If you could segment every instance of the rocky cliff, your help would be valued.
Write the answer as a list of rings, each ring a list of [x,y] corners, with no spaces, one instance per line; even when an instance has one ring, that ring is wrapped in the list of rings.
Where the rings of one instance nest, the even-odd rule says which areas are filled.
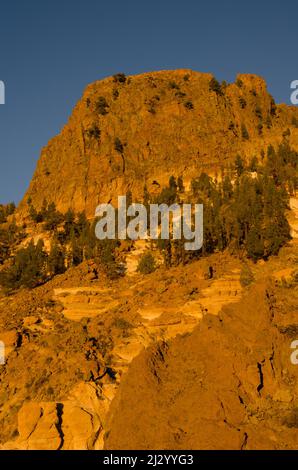
[[[260,282],[247,292],[240,303],[230,304],[221,311],[218,316],[207,315],[192,334],[179,336],[171,342],[164,342],[147,349],[134,360],[110,411],[110,421],[106,428],[106,449],[208,449],[216,450],[233,449],[237,450],[266,449],[297,449],[298,410],[297,405],[297,368],[288,359],[293,329],[290,325],[295,318],[295,301],[291,302],[273,284]]]
[[[263,79],[254,75],[239,75],[235,83],[219,85],[210,74],[196,72],[188,70],[154,72],[128,77],[121,75],[107,78],[89,85],[73,111],[72,115],[60,134],[53,138],[43,150],[29,188],[19,208],[19,213],[25,215],[28,209],[27,202],[29,196],[37,209],[41,207],[44,198],[55,202],[59,210],[65,212],[70,206],[76,211],[86,210],[89,216],[93,216],[96,205],[100,202],[115,201],[117,196],[130,189],[135,197],[142,196],[145,182],[150,190],[166,183],[170,175],[183,175],[186,184],[201,171],[220,175],[223,168],[233,161],[238,153],[243,157],[260,156],[262,149],[266,150],[269,143],[275,145],[281,141],[285,132],[293,147],[298,150],[297,108],[275,104]]]
[[[21,289],[7,297],[0,291],[0,338],[5,344],[5,364],[0,369],[0,449],[163,449],[292,449],[297,448],[298,407],[297,384],[298,367],[290,362],[291,343],[297,336],[297,198],[291,197],[289,216],[293,238],[277,255],[256,263],[238,258],[227,251],[223,253],[217,252],[187,264],[169,267],[163,265],[150,274],[143,275],[137,271],[139,259],[149,247],[150,241],[138,241],[124,253],[127,269],[126,276],[111,280],[89,259],[33,289]],[[275,104],[262,79],[253,75],[239,75],[234,84],[220,84],[209,74],[179,70],[126,77],[120,74],[88,86],[64,129],[43,150],[30,186],[18,209],[18,216],[27,217],[29,197],[35,209],[40,209],[45,198],[63,212],[70,207],[77,211],[85,210],[91,218],[98,203],[112,201],[130,189],[135,198],[141,198],[145,182],[150,192],[166,184],[170,175],[182,176],[186,185],[203,170],[220,178],[239,153],[245,159],[262,156],[269,144],[276,146],[285,139],[298,151],[298,112],[296,108]],[[27,235],[36,242],[41,236],[50,247],[50,233],[41,233],[43,225],[27,224]],[[250,288],[241,284],[241,273],[247,262],[251,271]]]

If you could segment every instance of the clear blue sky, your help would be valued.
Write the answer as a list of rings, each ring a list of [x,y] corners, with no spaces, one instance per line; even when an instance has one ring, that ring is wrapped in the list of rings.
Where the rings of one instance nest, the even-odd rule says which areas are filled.
[[[0,0],[0,79],[6,84],[6,104],[0,107],[0,202],[19,201],[27,188],[42,146],[61,129],[86,85],[93,81],[118,72],[129,74],[162,69],[191,68],[198,71],[211,72],[220,80],[234,81],[237,72],[261,74],[267,81],[269,90],[278,102],[289,102],[290,91],[289,83],[298,77],[297,57],[298,33],[298,1],[254,0],[247,1],[235,0],[112,0]]]

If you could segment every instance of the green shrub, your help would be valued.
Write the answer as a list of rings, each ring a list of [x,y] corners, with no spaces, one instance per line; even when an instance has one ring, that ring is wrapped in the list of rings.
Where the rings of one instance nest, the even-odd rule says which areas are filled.
[[[42,216],[45,223],[44,226],[45,230],[52,231],[57,228],[58,225],[63,222],[64,218],[64,217],[60,212],[56,210],[56,206],[54,202],[52,202],[44,209],[42,209]]]
[[[218,95],[222,95],[223,94],[222,89],[220,84],[216,78],[214,77],[210,80],[209,85],[209,89],[214,92]]]
[[[120,329],[127,330],[132,328],[133,326],[130,322],[125,319],[121,317],[118,317],[114,320],[113,325],[114,327],[118,329]]]
[[[14,202],[8,203],[10,204],[4,205],[0,204],[0,224],[4,223],[7,221],[7,217],[10,215],[12,215],[15,211],[16,208]]]
[[[258,160],[256,156],[253,156],[249,164],[249,171],[253,172],[257,172],[258,168]]]
[[[282,424],[288,427],[289,428],[293,428],[298,429],[298,407],[294,407],[290,412],[284,419]]]
[[[117,136],[114,141],[114,149],[119,153],[123,154],[124,150],[124,147],[121,141]]]
[[[189,110],[193,110],[194,109],[194,105],[193,105],[192,101],[189,100],[184,103],[185,108]]]
[[[169,88],[171,89],[175,89],[179,90],[179,85],[174,81],[170,81],[168,85]]]
[[[271,97],[270,110],[270,112],[271,116],[275,116],[276,115],[277,107],[275,101],[273,97]]]
[[[61,248],[57,243],[52,243],[51,249],[49,254],[48,257],[47,262],[48,270],[51,276],[55,276],[55,275],[64,273],[66,269],[65,266],[65,256],[62,249]]]
[[[97,113],[101,115],[104,115],[108,114],[107,108],[109,108],[109,106],[105,98],[106,97],[100,96],[97,100],[95,104],[95,108]]]
[[[115,101],[119,96],[119,92],[118,89],[113,89],[113,90],[112,94]]]
[[[185,96],[186,98],[186,93],[182,92],[183,91],[178,90],[175,94],[176,97],[180,99],[184,98]]]
[[[249,134],[245,125],[243,123],[241,126],[241,134],[243,139],[245,140],[249,140]]]
[[[245,167],[244,162],[240,155],[237,155],[235,161],[235,169],[238,177],[240,177],[244,171]]]
[[[271,116],[267,116],[266,121],[265,119],[265,123],[268,129],[270,129],[272,126],[272,121],[270,117]]]
[[[257,126],[259,136],[260,135],[262,135],[263,126],[260,122]]]
[[[261,106],[256,106],[255,111],[256,116],[260,119],[262,119],[262,111],[260,107]]]
[[[97,140],[100,138],[101,132],[99,128],[96,124],[93,124],[92,127],[87,130],[86,133],[89,138],[93,138]]]
[[[247,104],[245,99],[242,97],[240,97],[239,100],[240,107],[243,109],[245,108]]]
[[[126,80],[126,75],[123,73],[118,73],[114,75],[113,74],[113,79],[115,83],[119,83],[123,84],[125,83],[127,79]]]
[[[254,277],[252,272],[250,268],[247,264],[244,264],[241,270],[240,277],[240,283],[242,287],[246,287],[250,285],[254,280]]]
[[[21,249],[17,252],[12,265],[4,271],[0,272],[0,282],[3,287],[9,290],[15,289],[22,287],[32,288],[45,281],[46,277],[46,259],[47,257],[42,240],[39,240],[35,246],[32,240],[27,247]]]
[[[185,191],[184,183],[183,181],[183,177],[181,176],[179,176],[177,180],[178,191],[182,193]]]
[[[137,271],[141,273],[142,274],[149,274],[155,271],[156,269],[156,263],[154,258],[151,252],[147,252],[143,254],[138,264],[138,266]]]

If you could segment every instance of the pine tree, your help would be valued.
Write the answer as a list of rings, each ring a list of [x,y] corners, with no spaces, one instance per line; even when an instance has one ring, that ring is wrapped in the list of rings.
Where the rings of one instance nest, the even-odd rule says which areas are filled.
[[[22,287],[32,288],[45,281],[46,279],[46,260],[47,256],[44,250],[44,245],[42,240],[39,240],[35,246],[33,240],[31,240],[28,246],[19,250],[15,255],[12,266],[1,272],[0,279],[1,284],[6,288],[11,289],[15,289]]]
[[[232,198],[233,194],[233,186],[229,177],[230,176],[225,176],[223,182],[222,188],[223,192],[223,197],[225,202],[229,201]]]
[[[75,216],[74,212],[70,209],[67,209],[69,210],[65,213],[64,220],[64,232],[66,241],[68,239],[69,239],[71,232],[71,231],[74,227],[75,223]]]
[[[62,274],[65,270],[65,258],[64,254],[62,250],[56,242],[53,242],[51,248],[47,261],[48,267],[48,269],[51,276],[54,276],[58,274]]]
[[[34,205],[30,205],[29,208],[29,216],[31,219],[33,221],[37,223],[38,221],[38,214],[36,210],[33,206]]]
[[[119,137],[116,137],[114,141],[114,148],[118,153],[123,154],[124,150],[124,147]]]
[[[260,226],[256,225],[251,228],[248,233],[246,243],[246,248],[248,257],[249,257],[255,261],[256,261],[264,256],[264,245],[262,237],[262,231]]]
[[[258,168],[258,161],[256,156],[253,156],[251,160],[249,166],[249,170],[252,172],[257,172]]]
[[[105,239],[98,241],[99,249],[99,263],[104,269],[107,275],[111,279],[115,279],[118,277],[123,275],[124,273],[122,266],[117,262],[116,257],[115,251],[118,244],[116,240]]]
[[[183,177],[181,176],[179,176],[177,182],[178,190],[181,194],[182,193],[186,190],[185,189],[183,181]]]
[[[48,230],[55,230],[60,223],[62,222],[63,218],[62,214],[56,210],[56,206],[54,202],[53,202],[48,205],[48,206],[45,212],[43,212],[43,216],[45,223],[45,229]]]
[[[78,241],[75,237],[71,241],[71,262],[72,266],[76,266],[83,262],[83,250]]]
[[[210,80],[209,85],[209,87],[210,91],[214,91],[216,94],[220,96],[223,95],[222,89],[220,84],[216,78],[214,77]]]
[[[247,129],[245,125],[243,123],[241,126],[241,131],[242,139],[247,140],[249,140],[249,134]]]
[[[156,267],[156,263],[154,258],[151,252],[147,252],[143,254],[138,264],[137,271],[141,273],[142,274],[149,274],[155,271]]]
[[[158,204],[164,204],[171,205],[177,202],[178,197],[177,192],[177,186],[176,181],[174,177],[171,177],[169,181],[169,186],[162,189],[161,193],[159,194],[154,202]]]
[[[240,155],[237,155],[235,161],[235,168],[237,176],[240,177],[244,171],[244,164],[243,160]]]
[[[147,211],[147,227],[151,226],[150,225],[150,203],[151,197],[146,185],[144,186],[143,195],[143,203]]]
[[[81,211],[78,215],[77,221],[75,227],[75,231],[78,236],[79,236],[83,233],[88,229],[88,223],[85,212]]]
[[[172,175],[169,179],[169,188],[172,190],[177,191],[178,186],[177,185],[176,178]]]

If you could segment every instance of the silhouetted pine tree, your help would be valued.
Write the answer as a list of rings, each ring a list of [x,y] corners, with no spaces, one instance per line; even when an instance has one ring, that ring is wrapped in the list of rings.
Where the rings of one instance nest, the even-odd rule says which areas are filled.
[[[50,252],[47,261],[48,269],[51,276],[54,276],[58,274],[62,274],[66,270],[65,263],[65,255],[63,251],[59,245],[54,241],[52,244]]]

